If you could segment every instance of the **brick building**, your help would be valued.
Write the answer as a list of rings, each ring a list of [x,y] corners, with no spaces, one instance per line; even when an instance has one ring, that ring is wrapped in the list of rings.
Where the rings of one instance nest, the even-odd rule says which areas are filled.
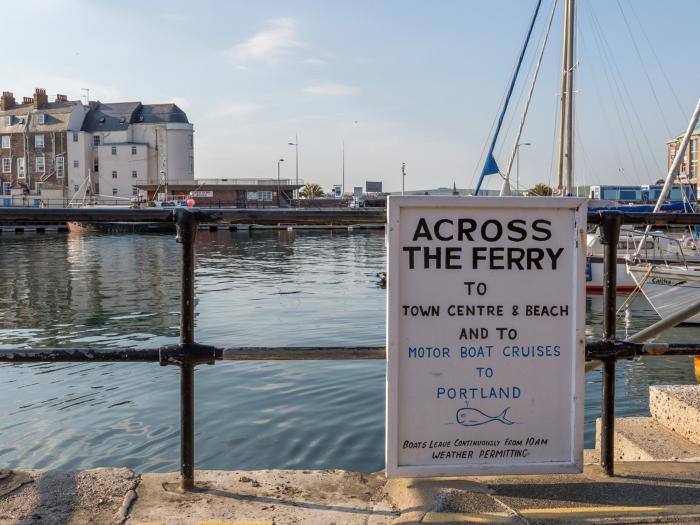
[[[24,97],[21,103],[16,101],[12,92],[5,91],[0,98],[0,178],[2,182],[1,194],[5,197],[13,195],[17,198],[25,198],[31,194],[48,198],[63,198],[66,186],[68,136],[68,132],[80,130],[87,110],[80,101],[69,101],[66,96],[57,95],[51,103],[45,90],[37,88],[33,97]]]

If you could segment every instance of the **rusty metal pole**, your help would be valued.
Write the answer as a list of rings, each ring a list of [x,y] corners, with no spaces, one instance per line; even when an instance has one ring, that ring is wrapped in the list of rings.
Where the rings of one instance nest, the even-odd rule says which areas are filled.
[[[177,242],[181,243],[181,303],[180,346],[184,348],[186,358],[189,351],[189,346],[194,344],[194,296],[195,242],[198,222],[195,214],[183,208],[175,210],[175,219],[177,230]],[[180,383],[180,402],[181,446],[180,469],[181,474],[180,487],[183,491],[191,490],[194,485],[194,363],[185,358],[180,365],[181,372]]]
[[[604,314],[603,323],[603,339],[610,341],[614,340],[616,336],[616,296],[617,274],[617,247],[622,219],[621,212],[604,212],[600,226],[602,235],[601,241],[604,246],[604,273],[603,310]],[[615,412],[615,388],[616,360],[614,356],[603,360],[603,376],[601,410],[601,464],[606,475],[614,476],[614,434]]]

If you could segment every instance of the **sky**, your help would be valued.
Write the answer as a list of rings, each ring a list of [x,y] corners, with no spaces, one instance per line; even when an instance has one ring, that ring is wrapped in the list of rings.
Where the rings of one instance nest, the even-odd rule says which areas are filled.
[[[2,25],[0,44],[5,51],[0,57],[0,88],[14,92],[16,98],[31,95],[37,86],[78,100],[89,87],[91,99],[109,102],[140,100],[144,103],[176,102],[187,114],[195,129],[195,177],[200,178],[276,178],[279,158],[282,178],[295,178],[295,147],[287,145],[298,136],[299,178],[330,190],[333,184],[341,184],[344,148],[346,192],[369,181],[383,181],[385,191],[401,190],[401,163],[406,163],[406,190],[442,187],[473,188],[483,163],[483,151],[510,79],[536,0],[481,0],[225,1],[169,1],[1,0],[4,13],[12,12],[12,23]],[[698,0],[577,0],[575,184],[648,184],[666,176],[666,140],[684,131],[698,98],[700,71],[695,65],[693,40],[700,11]],[[559,4],[521,141],[518,180],[523,189],[540,182],[553,185],[557,103],[561,80],[561,10]],[[552,0],[544,0],[496,153],[501,170],[505,170]],[[498,175],[489,177],[484,187],[500,187]]]

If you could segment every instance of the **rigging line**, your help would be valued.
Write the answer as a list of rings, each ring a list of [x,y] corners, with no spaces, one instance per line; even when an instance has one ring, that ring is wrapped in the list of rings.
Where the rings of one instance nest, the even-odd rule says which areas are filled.
[[[658,56],[654,47],[652,44],[650,39],[642,24],[640,19],[635,10],[631,1],[629,0],[628,1],[629,8],[637,22],[641,32],[645,39],[668,86],[680,112],[681,117],[685,118],[685,111],[673,86],[665,70],[661,61]]]
[[[488,133],[483,143],[478,162],[475,166],[467,188],[473,187],[472,185],[485,157],[485,153],[488,148],[492,134],[494,130],[508,92],[508,84],[506,84],[499,102]],[[511,70],[509,77],[512,78],[517,67],[518,62],[517,58]]]
[[[602,109],[602,114],[605,128],[609,137],[609,139],[613,146],[613,153],[617,167],[620,168],[622,165],[622,160],[619,153],[618,143],[613,130],[604,101],[605,99],[601,96],[601,92],[596,72],[591,70],[592,74],[590,75],[598,100],[599,108]],[[589,50],[582,31],[579,40],[584,55],[592,56]]]
[[[481,184],[485,176],[499,171],[493,156],[493,152],[502,124],[513,89],[524,57],[541,4],[541,0],[537,0],[533,15],[528,27],[527,35],[519,56],[518,63],[514,74],[511,80],[508,93],[501,112],[497,126],[492,139],[485,163],[475,189],[475,193],[478,195]]]
[[[632,113],[636,119],[641,134],[647,147],[646,153],[652,158],[652,164],[656,164],[656,169],[660,172],[664,171],[657,158],[653,153],[654,149],[645,130],[645,128],[640,117],[635,104],[629,103],[629,107],[632,109]],[[628,101],[632,100],[629,90],[620,69],[618,64],[614,59],[614,55],[610,54],[612,64],[617,74],[615,78],[617,83],[618,77],[626,96],[624,100]],[[602,37],[609,50],[613,48],[608,44],[604,33],[603,32]]]
[[[529,108],[540,70],[544,53],[546,49],[554,16],[557,5],[557,0],[553,0],[551,12],[547,21],[544,36],[540,43],[540,50],[528,95],[518,129],[516,135],[506,171],[505,179],[509,180],[513,162],[517,152],[518,144],[520,140]]]
[[[509,120],[505,128],[500,135],[505,138],[500,143],[496,156],[501,156],[503,149],[506,145],[505,137],[508,137],[513,126],[513,124],[518,113],[517,109],[520,108],[527,89],[527,81],[518,83],[519,93]],[[533,72],[536,67],[536,62],[538,57],[538,53],[534,53],[530,58],[526,68],[527,74],[522,76],[523,80],[529,77]],[[544,24],[538,38],[537,44],[533,48],[537,50],[541,48],[543,40],[545,44],[549,34],[548,29],[548,24]],[[502,179],[507,178],[507,174],[500,173]],[[558,0],[554,0],[555,7]]]
[[[639,179],[639,171],[635,159],[637,156],[633,153],[631,144],[629,138],[629,133],[624,132],[631,126],[625,126],[623,116],[620,110],[620,105],[617,103],[616,96],[622,97],[613,87],[611,80],[611,76],[608,71],[609,66],[606,61],[605,51],[598,35],[598,28],[595,23],[596,19],[591,6],[591,11],[589,14],[592,33],[600,58],[600,62],[603,66],[602,70],[611,95],[611,99],[627,150],[632,167],[636,178]],[[639,158],[644,166],[645,170],[649,171],[645,163],[644,158],[640,156]]]
[[[621,3],[620,0],[616,0],[619,9],[636,53],[641,65],[659,111],[669,137],[673,136],[665,116],[665,114],[662,108],[655,88],[652,82],[644,60],[643,59],[630,25]]]
[[[552,128],[553,132],[552,143],[552,148],[548,173],[547,184],[550,188],[552,186],[554,166],[557,151],[558,141],[557,142],[559,116],[560,94],[556,93],[554,97],[554,124]]]
[[[595,22],[594,27],[594,34],[598,39],[605,65],[611,71],[606,71],[606,77],[609,83],[612,77],[611,86],[615,86],[620,105],[628,120],[628,129],[632,129],[632,120],[626,101],[631,98],[624,82],[620,80],[620,71],[615,62],[611,57],[610,47],[606,39],[601,26],[594,12],[592,10],[592,18]],[[652,178],[644,153],[636,133],[632,133],[632,139],[638,151],[640,161],[642,162],[648,178]],[[636,116],[640,131],[644,137],[643,127],[634,107],[632,105],[632,111]],[[623,94],[623,87],[627,97],[626,99]],[[621,118],[621,125],[624,124]]]

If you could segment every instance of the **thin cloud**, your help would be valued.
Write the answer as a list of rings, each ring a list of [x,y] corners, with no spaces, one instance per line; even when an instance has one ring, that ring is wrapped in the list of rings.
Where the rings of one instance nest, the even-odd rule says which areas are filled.
[[[304,64],[315,65],[325,65],[327,62],[325,60],[318,58],[307,58],[309,59],[305,59],[301,62]]]
[[[258,32],[243,42],[224,52],[236,63],[260,62],[271,63],[278,62],[291,53],[294,49],[304,47],[299,38],[296,20],[289,18],[279,18],[268,21],[268,28]]]
[[[349,85],[336,83],[322,83],[304,87],[303,92],[316,95],[341,96],[350,96],[357,93],[357,88]]]
[[[257,103],[235,103],[233,104],[223,104],[207,114],[208,117],[239,117],[248,115],[260,111],[264,106]]]

